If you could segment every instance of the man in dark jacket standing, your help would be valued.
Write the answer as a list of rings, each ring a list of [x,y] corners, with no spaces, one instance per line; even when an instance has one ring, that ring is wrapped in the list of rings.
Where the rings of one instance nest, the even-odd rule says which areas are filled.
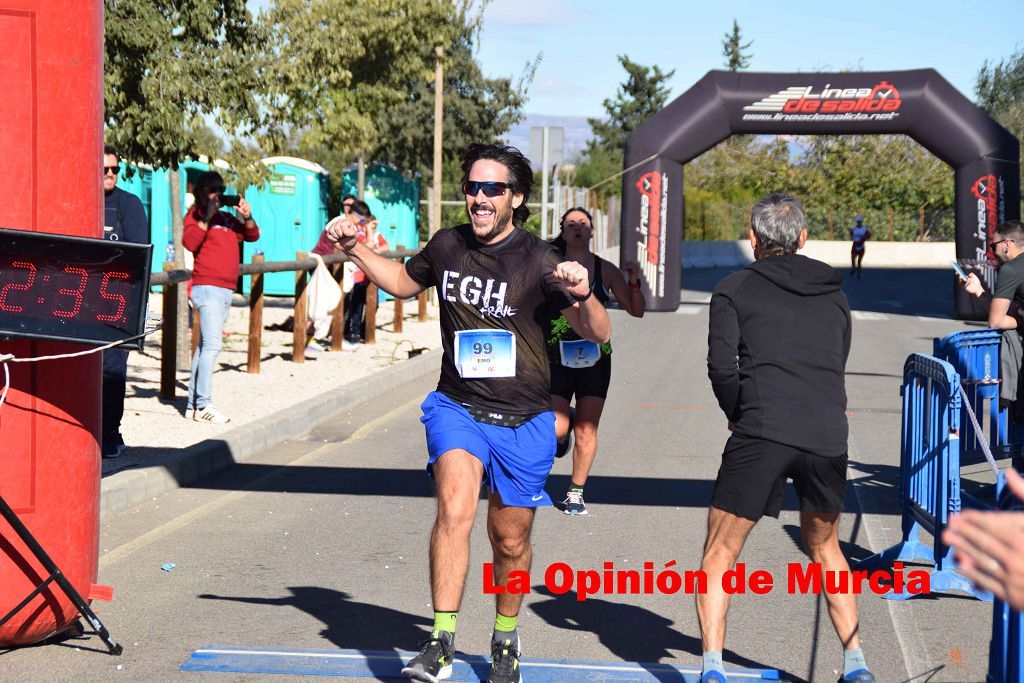
[[[722,574],[733,567],[748,534],[762,515],[779,516],[786,479],[792,479],[800,501],[801,527],[805,552],[827,572],[849,572],[849,566],[838,544],[838,527],[846,480],[848,424],[846,415],[845,366],[851,343],[851,318],[840,275],[826,264],[795,254],[806,240],[803,206],[796,198],[774,193],[754,205],[749,235],[756,262],[722,280],[714,290],[710,307],[708,370],[713,389],[731,430],[715,485],[702,564],[709,591],[696,597],[705,658],[701,682],[726,683],[722,660],[729,597],[722,589]],[[860,647],[856,603],[853,594],[828,594],[829,613],[844,648],[843,682],[873,683]]]
[[[148,222],[144,208],[138,197],[115,186],[121,169],[118,152],[111,145],[105,145],[103,157],[104,221],[104,238],[113,241],[124,241],[136,243],[149,243],[150,239]],[[103,352],[101,451],[103,458],[115,458],[120,456],[126,448],[120,429],[124,408],[128,355],[128,349],[114,347]]]

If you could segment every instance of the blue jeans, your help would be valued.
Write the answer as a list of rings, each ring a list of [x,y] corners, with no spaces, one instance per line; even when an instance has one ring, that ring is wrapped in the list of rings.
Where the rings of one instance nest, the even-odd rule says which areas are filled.
[[[190,300],[194,310],[199,315],[200,329],[200,339],[193,358],[188,393],[188,408],[204,409],[211,403],[212,385],[212,376],[217,358],[222,346],[222,333],[230,311],[233,291],[229,289],[210,285],[194,285],[191,290]]]

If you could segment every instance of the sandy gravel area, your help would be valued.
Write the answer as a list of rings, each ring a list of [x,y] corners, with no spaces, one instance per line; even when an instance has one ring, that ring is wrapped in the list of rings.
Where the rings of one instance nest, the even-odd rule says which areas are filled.
[[[416,301],[406,302],[401,335],[393,332],[393,305],[389,301],[378,308],[376,344],[345,345],[342,352],[324,352],[306,358],[304,363],[292,363],[292,332],[270,329],[284,322],[292,313],[292,299],[268,297],[264,306],[261,369],[259,374],[246,373],[248,318],[246,298],[236,294],[213,379],[213,401],[219,410],[231,418],[231,422],[221,426],[195,422],[185,414],[188,371],[178,371],[177,398],[172,402],[161,401],[159,392],[160,333],[149,336],[143,352],[130,353],[124,417],[121,430],[129,449],[119,459],[104,459],[104,474],[145,464],[156,452],[186,447],[241,425],[259,420],[281,409],[335,389],[344,392],[344,385],[409,358],[409,349],[434,349],[441,346],[437,307],[429,306],[427,322],[418,323]],[[160,293],[153,293],[148,309],[158,317],[162,306]]]

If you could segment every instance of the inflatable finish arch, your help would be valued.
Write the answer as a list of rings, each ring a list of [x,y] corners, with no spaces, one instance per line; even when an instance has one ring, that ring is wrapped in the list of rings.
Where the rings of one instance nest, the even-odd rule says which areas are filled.
[[[683,217],[683,165],[733,134],[906,134],[955,169],[956,258],[964,260],[989,259],[993,230],[1000,221],[1020,218],[1020,142],[932,69],[906,71],[833,73],[749,73],[712,71],[631,134],[626,144],[620,259],[640,261],[643,270],[649,310],[674,310],[679,303]],[[957,317],[985,317],[974,300],[955,288]]]

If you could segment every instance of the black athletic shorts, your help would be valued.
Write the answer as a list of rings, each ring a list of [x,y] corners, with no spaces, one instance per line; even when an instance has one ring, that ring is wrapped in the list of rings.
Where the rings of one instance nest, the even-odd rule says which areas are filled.
[[[841,512],[846,483],[847,455],[827,457],[779,443],[733,434],[727,442],[715,486],[712,501],[713,506],[755,522],[765,515],[777,518],[783,504],[785,480],[792,479],[799,499],[799,507],[802,512]]]
[[[550,393],[564,398],[570,402],[574,394],[578,398],[588,396],[606,398],[610,382],[611,370],[611,355],[603,355],[595,365],[585,368],[569,368],[554,360],[549,359],[551,379],[551,386]]]

